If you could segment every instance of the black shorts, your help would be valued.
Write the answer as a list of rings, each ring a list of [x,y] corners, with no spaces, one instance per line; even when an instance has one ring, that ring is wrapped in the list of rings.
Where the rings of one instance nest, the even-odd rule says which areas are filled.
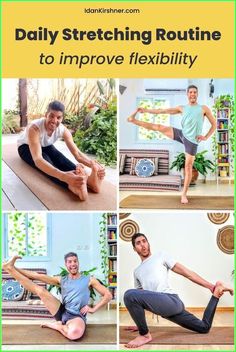
[[[62,323],[64,326],[67,322],[68,321],[73,319],[76,318],[80,317],[85,323],[87,318],[80,313],[77,314],[73,314],[69,312],[66,310],[64,305],[62,304],[61,304],[57,312],[54,316],[55,320],[60,321],[62,321]]]
[[[194,156],[196,155],[197,151],[198,144],[193,143],[186,139],[183,135],[182,130],[175,128],[173,128],[173,139],[183,144],[185,148],[185,151],[186,153],[191,155]]]

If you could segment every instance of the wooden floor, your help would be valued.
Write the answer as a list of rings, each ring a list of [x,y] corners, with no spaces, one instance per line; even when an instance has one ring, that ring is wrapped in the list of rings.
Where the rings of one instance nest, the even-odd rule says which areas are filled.
[[[2,163],[2,207],[3,211],[26,210],[37,210],[41,211],[44,210],[48,210],[46,206],[35,195],[8,166],[3,160]],[[117,176],[117,172],[115,168],[106,167],[106,178],[110,183],[116,184]],[[69,158],[74,161],[67,148],[64,142],[59,141],[55,144],[60,151],[61,151]],[[3,136],[3,146],[10,143],[16,143],[17,135],[11,136]]]
[[[169,350],[205,350],[226,351],[230,350],[230,351],[234,350],[234,345],[157,345],[147,344],[144,349],[141,347],[134,350],[160,350],[164,351]],[[217,311],[214,318],[213,326],[234,326],[234,312],[227,312]],[[156,317],[156,316],[150,313],[146,312],[146,316],[147,322],[149,326],[165,326],[175,326],[175,324],[165,319],[158,317],[158,323]],[[119,320],[121,326],[125,326],[134,325],[132,320],[127,312],[119,312]],[[193,314],[200,318],[202,318],[203,311],[193,312]],[[120,345],[119,348],[121,350],[130,350],[124,347],[124,345]]]
[[[11,211],[20,209],[21,210],[48,210],[44,205],[31,191],[5,163],[6,162],[2,161],[2,207],[3,211]]]
[[[118,346],[114,345],[73,345],[41,345],[40,344],[36,346],[34,345],[6,345],[2,346],[2,350],[9,351],[15,351],[24,349],[25,350],[33,351],[37,349],[39,351],[47,350],[46,351],[52,350],[61,351],[65,351],[69,350],[73,351],[84,350],[82,351],[91,350],[116,350]],[[98,324],[100,321],[104,324],[112,324],[116,323],[117,319],[117,313],[115,309],[108,309],[102,308],[95,314],[89,315],[87,322],[90,324]],[[15,325],[20,324],[35,325],[39,325],[43,324],[46,320],[12,320],[6,319],[8,320],[2,320],[2,324],[8,324]]]

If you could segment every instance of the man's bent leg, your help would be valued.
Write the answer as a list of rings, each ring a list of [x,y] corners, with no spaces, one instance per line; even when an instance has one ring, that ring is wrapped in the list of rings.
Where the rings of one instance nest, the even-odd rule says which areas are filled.
[[[181,202],[182,204],[186,204],[188,203],[187,194],[188,188],[190,184],[192,177],[192,171],[193,165],[195,158],[196,157],[185,152],[185,171],[184,184],[181,198]]]
[[[126,291],[124,295],[124,302],[133,320],[137,326],[139,331],[140,335],[144,335],[148,333],[149,331],[146,321],[144,307],[140,304],[139,299],[139,290],[132,289],[127,291]]]
[[[82,318],[77,317],[79,318],[70,319],[66,324],[67,325],[63,325],[61,321],[60,322],[48,323],[43,324],[42,327],[46,327],[57,331],[61,333],[62,335],[71,340],[76,340],[82,337],[84,333],[85,329],[85,323]]]
[[[85,331],[86,326],[84,321],[82,318],[78,317],[68,321],[66,324],[67,328],[67,338],[71,340],[75,340],[81,338],[83,335]]]
[[[76,165],[71,161],[62,153],[53,145],[49,145],[51,146],[41,148],[43,149],[41,150],[48,155],[52,161],[54,166],[60,170],[63,171],[67,172],[68,171],[72,171],[76,169]]]
[[[189,312],[185,310],[179,314],[173,316],[167,317],[167,319],[187,329],[200,333],[208,333],[212,325],[212,323],[215,313],[219,298],[212,296],[204,312],[203,319],[199,319]]]
[[[138,328],[140,336],[129,342],[126,346],[130,348],[138,347],[151,341],[152,339],[151,335],[147,326],[145,315],[145,309],[154,313],[160,315],[164,317],[173,314],[173,312],[178,313],[183,310],[183,304],[177,295],[166,294],[143,290],[138,290],[133,289],[126,291],[124,297],[124,301],[127,308],[132,318],[136,324]]]
[[[31,292],[39,296],[42,301],[51,314],[54,315],[56,314],[60,306],[61,302],[58,300],[44,288],[34,283],[28,278],[15,269],[14,264],[15,256],[13,259],[8,261],[8,262],[3,264],[3,269],[10,273],[13,278],[17,281],[25,288]]]
[[[18,148],[19,157],[20,156],[22,160],[24,160],[27,164],[36,169],[46,176],[52,181],[57,184],[63,187],[64,188],[68,188],[68,187],[67,183],[64,182],[43,172],[38,168],[36,166],[34,162],[28,145],[26,144],[22,145]],[[42,157],[49,163],[54,166],[55,166],[52,161],[48,154],[42,151]]]

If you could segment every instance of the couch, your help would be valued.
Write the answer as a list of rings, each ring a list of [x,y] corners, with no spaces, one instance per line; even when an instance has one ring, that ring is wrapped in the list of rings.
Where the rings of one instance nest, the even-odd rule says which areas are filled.
[[[16,300],[12,301],[8,300],[2,302],[2,319],[43,319],[52,318],[52,316],[44,305],[41,301],[39,297],[26,290],[25,290],[23,296],[21,300]],[[15,280],[6,271],[2,270],[2,280],[3,284],[6,280]],[[25,268],[28,270],[35,271],[42,274],[47,274],[46,269],[38,268]],[[46,284],[34,280],[35,283],[42,286],[46,288]]]
[[[181,190],[181,175],[169,175],[169,150],[156,150],[124,149],[120,149],[120,156],[121,154],[125,155],[125,161],[123,171],[119,178],[120,190],[136,190],[177,191]],[[145,158],[146,156],[151,157],[149,156],[158,157],[158,175],[149,177],[139,177],[136,175],[130,175],[131,163],[131,157]]]

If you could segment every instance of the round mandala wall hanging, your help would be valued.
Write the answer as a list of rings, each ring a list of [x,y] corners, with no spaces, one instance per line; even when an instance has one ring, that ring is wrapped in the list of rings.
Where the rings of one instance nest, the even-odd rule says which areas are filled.
[[[124,240],[125,241],[131,241],[132,236],[136,233],[139,232],[139,227],[137,223],[135,221],[131,220],[126,220],[121,223],[119,227],[119,234],[120,238]]]

